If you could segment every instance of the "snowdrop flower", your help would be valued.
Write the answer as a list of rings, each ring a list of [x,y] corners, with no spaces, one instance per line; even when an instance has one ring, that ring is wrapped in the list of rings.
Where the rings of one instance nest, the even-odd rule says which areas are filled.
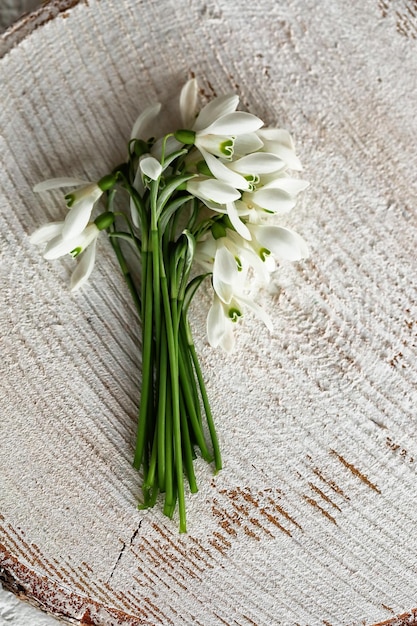
[[[210,234],[205,241],[198,245],[195,258],[198,263],[206,270],[212,273],[213,288],[218,297],[225,303],[229,303],[232,299],[234,292],[243,288],[247,273],[247,265],[243,265],[239,250],[226,236],[216,239]]]
[[[264,261],[272,254],[274,258],[280,261],[296,261],[309,257],[309,252],[308,247],[304,239],[297,233],[290,229],[275,225],[261,224],[247,224],[251,235],[251,241],[243,244],[249,247]],[[270,263],[270,271],[274,269]]]
[[[263,308],[250,298],[241,294],[235,294],[229,303],[223,302],[219,296],[215,293],[212,305],[210,308],[207,319],[207,335],[210,345],[215,348],[220,347],[228,353],[232,352],[235,344],[234,331],[237,323],[243,316],[246,309],[253,313],[257,317],[267,326],[268,330],[273,331],[273,325],[270,317]]]
[[[74,291],[78,289],[87,282],[93,270],[95,261],[96,249],[96,241],[101,231],[109,227],[114,222],[114,214],[110,212],[105,212],[98,217],[95,221],[88,224],[81,233],[70,239],[63,236],[65,221],[49,223],[37,229],[30,237],[30,242],[37,245],[46,244],[45,250],[43,255],[45,259],[51,260],[56,259],[69,254],[74,258],[83,253],[81,259],[73,273],[71,279],[71,290]]]
[[[159,114],[161,109],[161,103],[155,103],[147,107],[146,107],[138,117],[133,125],[130,136],[131,140],[136,139],[140,140],[145,141],[149,138],[147,134],[151,133],[151,129],[152,125]]]
[[[291,211],[297,203],[297,195],[307,187],[309,183],[305,180],[288,177],[284,175],[261,176],[259,185],[255,185],[253,190],[243,192],[241,198],[235,202],[235,209],[239,218],[244,217],[248,218],[249,222],[257,223],[262,222],[267,214],[284,215]]]
[[[145,176],[152,180],[156,181],[160,176],[163,170],[161,163],[157,159],[152,156],[147,155],[142,157],[139,162],[139,168],[143,176]]]
[[[216,179],[202,176],[193,178],[186,183],[186,188],[189,193],[202,200],[205,204],[211,208],[215,208],[219,205],[219,209],[223,205],[238,199],[241,197],[241,193],[232,186],[222,181]]]
[[[182,123],[184,128],[192,128],[196,118],[198,110],[197,108],[198,104],[198,81],[194,78],[186,82],[181,91],[179,104]]]
[[[249,224],[251,241],[243,240],[240,252],[240,257],[232,256],[236,249],[226,238],[215,240],[215,246],[214,259],[210,254],[210,247],[213,256],[213,243],[199,250],[196,257],[199,263],[208,268],[212,261],[214,298],[207,317],[207,334],[209,342],[212,347],[220,347],[227,352],[232,352],[235,343],[234,332],[237,323],[243,316],[246,310],[252,313],[262,321],[271,332],[273,328],[271,318],[265,310],[251,298],[244,293],[247,276],[247,266],[242,263],[242,259],[247,259],[246,252],[250,249],[265,266],[264,276],[269,277],[269,273],[275,268],[271,255],[280,260],[296,261],[309,256],[307,245],[302,237],[292,230],[278,226],[260,225]],[[259,263],[251,266],[259,268]]]
[[[287,168],[297,171],[301,171],[302,167],[301,163],[295,152],[295,148],[293,140],[289,132],[284,129],[263,128],[257,131],[256,134],[264,146],[259,150],[274,154],[280,158],[285,164]]]
[[[280,171],[285,167],[285,163],[277,156],[273,154],[257,152],[240,158],[229,163],[223,164],[219,160],[209,155],[206,161],[215,177],[228,184],[236,186],[239,190],[254,191],[257,185],[261,182],[261,175],[269,176],[269,179],[273,181]],[[237,232],[245,239],[250,240],[251,237],[248,229],[241,219],[239,213],[242,215],[247,215],[247,209],[245,201],[242,196],[243,204],[239,204],[240,212],[233,201],[229,201],[226,205],[226,211],[232,224]],[[225,210],[220,207],[211,206],[212,209],[222,212]],[[244,181],[244,185],[240,184],[237,177]],[[248,196],[244,194],[244,198],[247,200]],[[215,165],[212,161],[216,161]]]
[[[75,190],[67,194],[65,198],[67,205],[70,209],[63,223],[61,235],[63,239],[72,239],[81,233],[86,227],[89,221],[94,207],[104,192],[109,189],[115,184],[116,180],[114,176],[110,175],[102,178],[96,183],[88,182],[78,179],[65,177],[46,180],[34,186],[34,192],[40,192],[65,187],[78,186]]]
[[[230,95],[215,98],[202,109],[189,130],[180,130],[175,133],[175,137],[180,141],[186,144],[194,144],[203,154],[208,153],[231,161],[234,153],[234,144],[238,136],[251,136],[264,124],[259,118],[249,113],[236,111],[239,101],[238,95]],[[197,84],[193,79],[184,86],[180,98],[180,105],[183,121],[192,122],[193,113],[195,109]],[[258,142],[259,148],[259,139],[255,136],[251,143]]]
[[[157,174],[157,168],[154,162],[151,158],[150,149],[147,143],[146,143],[152,133],[152,126],[161,110],[161,103],[154,103],[144,109],[138,117],[133,125],[130,137],[131,141],[136,140],[134,143],[135,149],[139,147],[141,154],[133,183],[133,186],[136,190],[142,196],[145,190],[144,175],[154,180],[158,178],[161,173]],[[130,210],[132,221],[135,227],[139,229],[140,225],[137,210],[132,199],[130,199]]]
[[[262,221],[268,213],[280,215],[290,212],[296,203],[298,194],[307,188],[309,183],[303,179],[291,177],[287,172],[288,168],[300,170],[302,165],[295,153],[291,137],[288,132],[278,129],[266,129],[257,132],[265,142],[263,148],[254,154],[250,154],[232,162],[228,167],[244,174],[246,179],[250,182],[250,188],[244,191],[239,201],[234,204],[233,210],[228,212],[237,231],[246,239],[250,239],[247,227],[238,226],[237,218],[246,217],[249,222],[257,223]]]
[[[260,254],[249,246],[237,233],[218,222],[214,224],[212,231],[197,246],[195,257],[196,261],[207,271],[212,273],[213,289],[224,303],[229,303],[235,294],[244,290],[248,275],[248,270],[251,269],[266,284],[269,280],[269,273],[275,269],[275,264],[268,258],[268,254]]]
[[[235,344],[234,331],[234,325],[242,315],[242,313],[235,303],[227,305],[214,293],[214,298],[207,317],[207,337],[210,344],[213,348],[221,347],[224,351],[228,353],[232,352]]]

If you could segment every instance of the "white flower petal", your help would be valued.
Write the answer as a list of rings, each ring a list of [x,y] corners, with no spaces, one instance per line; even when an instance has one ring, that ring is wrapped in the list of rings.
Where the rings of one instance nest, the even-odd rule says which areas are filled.
[[[140,228],[140,222],[137,210],[135,205],[132,199],[130,197],[130,213],[133,225],[137,228]]]
[[[97,183],[88,183],[68,193],[65,197],[69,201],[68,206],[72,206],[79,202],[90,201],[94,203],[102,196],[103,190],[99,187]]]
[[[208,134],[208,135],[195,136],[195,146],[201,153],[204,151],[218,157],[230,160],[232,159],[234,152],[234,138],[221,135]]]
[[[292,137],[289,132],[285,129],[269,128],[263,128],[257,132],[262,141],[269,141],[281,144],[285,146],[294,151],[294,143]]]
[[[149,138],[147,134],[151,133],[149,127],[158,115],[161,109],[161,103],[156,103],[147,107],[138,117],[133,125],[130,138],[134,140],[134,138],[147,140]]]
[[[237,160],[233,161],[230,165],[230,167],[238,172],[246,174],[266,174],[279,171],[285,167],[285,162],[275,155],[270,153],[260,152],[247,155]]]
[[[200,181],[193,179],[187,182],[187,189],[191,194],[204,200],[210,201],[219,204],[226,204],[240,198],[241,194],[236,189],[224,182],[213,179],[207,179]]]
[[[242,156],[250,153],[255,152],[263,147],[263,143],[256,133],[254,132],[252,133],[242,134],[236,137],[234,144],[234,152],[235,156]]]
[[[228,283],[232,285],[238,277],[238,269],[236,260],[234,256],[226,246],[225,244],[219,243],[225,241],[222,237],[218,242],[215,258],[213,272],[216,276],[216,278]]]
[[[296,171],[302,171],[302,165],[300,160],[294,151],[280,144],[276,144],[272,142],[264,142],[264,146],[263,150],[267,152],[272,153],[276,155],[285,162],[287,168]]]
[[[295,206],[296,202],[288,193],[280,189],[270,188],[263,188],[254,192],[249,200],[259,207],[271,212],[281,214],[287,213]]]
[[[47,242],[61,234],[63,223],[62,221],[58,222],[51,222],[44,225],[39,228],[30,235],[29,239],[30,243],[37,245],[39,244],[43,244]]]
[[[251,299],[246,297],[241,296],[243,297],[239,297],[239,301],[243,302],[266,326],[272,333],[273,330],[273,325],[271,317],[268,314],[263,308]]]
[[[218,279],[218,278],[213,271],[213,288],[216,293],[219,297],[222,302],[229,303],[233,297],[233,287],[229,283],[225,283]]]
[[[100,232],[95,224],[91,222],[83,231],[75,237],[70,239],[66,239],[61,235],[59,235],[51,240],[50,240],[45,249],[43,257],[49,260],[55,259],[70,253],[74,250],[82,251],[90,245],[97,237]]]
[[[69,253],[77,247],[77,241],[73,239],[71,240],[64,240],[60,234],[49,241],[45,249],[43,256],[45,259],[50,260],[56,259]]]
[[[65,239],[72,239],[81,233],[86,227],[90,219],[94,203],[91,199],[87,197],[79,201],[71,208],[64,221],[62,232],[62,237]]]
[[[212,264],[214,262],[214,258],[216,253],[217,247],[216,241],[210,233],[206,235],[204,239],[200,240],[197,246],[198,253],[203,255],[206,259],[211,259]]]
[[[209,126],[204,129],[201,133],[208,134],[212,134],[230,136],[249,133],[253,132],[260,128],[263,124],[262,120],[255,116],[249,113],[237,111],[223,116],[215,121]]]
[[[83,253],[79,262],[71,277],[71,284],[70,282],[71,291],[75,291],[82,287],[88,280],[93,270],[95,261],[97,237],[95,238],[89,247]]]
[[[302,171],[302,165],[295,152],[294,143],[290,134],[285,129],[260,129],[257,133],[264,144],[263,151],[275,154],[285,161],[288,168],[298,171]]]
[[[247,240],[251,240],[251,235],[246,225],[242,221],[239,216],[239,214],[234,203],[227,203],[227,213],[232,224],[238,234]]]
[[[270,143],[272,144],[265,143],[265,148],[279,156],[282,160],[286,162],[288,168],[297,171],[302,171],[303,168],[300,160],[293,150],[287,148],[287,147],[276,144]]]
[[[207,334],[210,345],[215,348],[218,347],[221,342],[226,330],[226,320],[223,308],[221,302],[215,294],[213,302],[209,310],[207,318]]]
[[[260,245],[271,251],[274,256],[280,260],[296,261],[309,256],[309,252],[308,247],[304,239],[297,233],[289,229],[277,226],[258,225],[254,225],[249,227],[253,235]]]
[[[219,344],[219,345],[225,352],[229,354],[233,351],[235,344],[235,339],[233,331],[235,325],[233,322],[227,321],[225,331]]]
[[[197,79],[193,78],[186,83],[182,89],[180,95],[179,103],[182,122],[185,128],[191,128],[195,121],[197,112],[198,86]]]
[[[264,188],[277,188],[281,189],[291,195],[295,196],[306,189],[309,185],[309,182],[305,180],[296,178],[286,177],[280,177],[272,178]]]
[[[255,212],[248,208],[248,207],[247,203],[242,201],[243,200],[239,200],[234,202],[236,210],[237,210],[238,214],[240,217],[247,216]]]
[[[249,241],[246,248],[243,250],[242,255],[246,263],[251,266],[253,270],[257,275],[263,283],[268,284],[270,280],[270,274],[275,268],[275,264],[272,260],[273,267],[271,269],[271,263],[268,256],[264,262],[256,251],[251,247],[251,243]]]
[[[147,176],[153,180],[157,180],[160,176],[162,172],[162,167],[159,161],[155,158],[151,156],[143,157],[140,161],[139,165],[141,170],[143,174]]]
[[[200,112],[193,126],[193,130],[199,131],[211,124],[220,117],[231,113],[236,110],[239,102],[239,97],[236,95],[227,95],[214,98]]]
[[[46,180],[35,185],[33,189],[34,192],[41,192],[45,191],[69,186],[73,186],[88,185],[89,182],[78,178],[60,177]]]
[[[145,190],[145,187],[143,183],[142,172],[140,167],[138,165],[133,183],[134,190],[135,189],[142,197]]]
[[[249,188],[249,183],[244,177],[237,173],[232,171],[217,158],[209,153],[204,148],[200,148],[200,151],[214,177],[227,183],[237,189],[245,190]]]

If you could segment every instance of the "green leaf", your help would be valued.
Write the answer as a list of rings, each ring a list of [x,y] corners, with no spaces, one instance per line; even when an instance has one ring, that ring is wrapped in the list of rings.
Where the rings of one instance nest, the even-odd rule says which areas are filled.
[[[187,154],[188,150],[186,149],[181,149],[167,156],[164,160],[162,164],[164,169],[170,165],[173,161],[179,157],[184,155]]]
[[[192,196],[186,195],[177,198],[164,207],[163,211],[159,218],[159,228],[160,232],[165,233],[170,219],[174,215],[176,211],[180,208],[186,203],[192,199]]]
[[[187,174],[189,175],[177,176],[170,179],[167,179],[167,183],[161,192],[157,200],[157,208],[156,212],[158,217],[160,216],[166,204],[177,189],[181,185],[189,180],[194,177],[194,174]]]
[[[195,294],[203,281],[209,276],[211,276],[211,272],[207,272],[209,273],[202,274],[192,279],[188,284],[185,291],[183,302],[183,309],[182,307],[184,317],[188,314],[188,309]]]

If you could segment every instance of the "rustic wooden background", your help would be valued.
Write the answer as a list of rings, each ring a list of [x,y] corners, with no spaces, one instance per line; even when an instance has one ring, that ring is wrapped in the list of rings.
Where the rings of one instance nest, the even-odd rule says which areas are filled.
[[[19,18],[25,14],[35,10],[41,7],[42,0],[2,0],[0,4],[0,32],[2,32],[13,25]]]
[[[55,0],[3,36],[1,131],[1,292],[0,301],[1,495],[1,575],[9,589],[72,623],[102,625],[329,625],[412,624],[417,620],[417,390],[417,281],[416,277],[417,193],[417,5],[415,0],[371,0],[336,3],[331,0],[190,1],[86,0],[80,2]],[[272,289],[260,295],[276,322],[272,336],[249,317],[239,331],[237,352],[230,358],[208,348],[203,327],[210,296],[204,292],[191,314],[225,457],[225,470],[214,478],[204,463],[197,463],[200,493],[188,498],[188,534],[182,537],[158,509],[138,513],[139,477],[131,467],[140,360],[139,329],[130,300],[105,241],[100,246],[100,258],[90,288],[75,297],[66,290],[72,261],[45,262],[26,238],[42,222],[60,216],[59,194],[38,198],[30,190],[36,182],[57,174],[98,177],[122,159],[130,126],[143,107],[159,99],[173,117],[179,88],[193,71],[207,96],[235,91],[241,95],[242,107],[293,132],[311,186],[288,222],[309,241],[311,260],[279,268]]]

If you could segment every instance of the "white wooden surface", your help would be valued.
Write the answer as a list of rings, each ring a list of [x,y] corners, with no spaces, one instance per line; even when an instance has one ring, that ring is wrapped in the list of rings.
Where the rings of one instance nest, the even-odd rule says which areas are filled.
[[[49,615],[27,602],[20,599],[11,592],[0,586],[0,626],[59,626],[62,622]]]
[[[2,79],[1,140],[1,270],[0,338],[2,577],[14,591],[68,621],[85,624],[315,625],[410,624],[417,620],[417,440],[416,389],[417,311],[416,284],[417,118],[417,12],[411,0],[335,3],[329,0],[175,2],[87,0],[61,12],[55,0],[55,19],[39,19],[29,35],[27,24],[3,37]],[[182,537],[158,509],[138,513],[139,478],[131,467],[140,358],[139,333],[133,309],[107,245],[103,241],[92,287],[77,297],[66,291],[71,262],[46,263],[29,244],[26,236],[45,220],[59,217],[58,195],[40,199],[30,191],[34,183],[51,176],[69,174],[95,178],[120,161],[132,121],[143,107],[158,98],[174,114],[176,93],[192,71],[201,79],[205,94],[238,91],[246,109],[293,132],[311,187],[289,222],[309,241],[313,255],[307,263],[280,267],[274,290],[260,294],[276,320],[272,336],[249,317],[239,333],[238,351],[231,359],[211,350],[204,339],[204,320],[210,296],[205,292],[192,314],[225,459],[225,470],[213,479],[204,463],[198,466],[200,493],[188,498],[188,534]]]
[[[24,14],[28,13],[41,7],[42,0],[1,0],[0,7],[0,32],[5,30],[8,28]]]

